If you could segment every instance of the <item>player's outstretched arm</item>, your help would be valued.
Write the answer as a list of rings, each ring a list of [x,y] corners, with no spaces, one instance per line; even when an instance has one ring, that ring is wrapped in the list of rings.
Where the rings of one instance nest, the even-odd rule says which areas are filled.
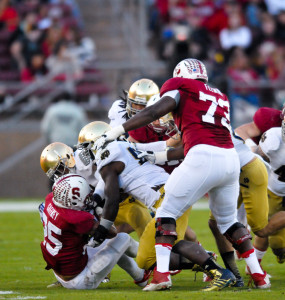
[[[247,123],[236,128],[235,131],[241,138],[245,140],[260,136],[262,133],[255,123],[253,122],[249,122],[251,123]]]
[[[175,101],[172,97],[166,96],[161,98],[158,102],[142,110],[137,114],[123,124],[125,131],[126,132],[142,127],[154,121],[159,119],[161,117],[174,110],[176,106],[176,102]]]

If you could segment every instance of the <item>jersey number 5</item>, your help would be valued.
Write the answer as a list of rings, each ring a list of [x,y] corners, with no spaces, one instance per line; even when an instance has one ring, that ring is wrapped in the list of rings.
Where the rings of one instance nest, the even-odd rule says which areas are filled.
[[[215,124],[215,118],[214,116],[218,106],[227,108],[227,112],[224,113],[224,117],[221,118],[221,121],[222,125],[226,127],[229,131],[231,130],[230,126],[229,107],[229,102],[224,100],[220,98],[217,100],[215,96],[207,94],[204,93],[200,91],[199,94],[199,100],[206,101],[208,101],[207,100],[212,102],[206,114],[201,117],[203,121],[208,123]]]
[[[52,235],[52,232],[58,235],[61,235],[61,229],[59,228],[49,221],[48,223],[47,221],[47,217],[45,213],[43,213],[44,230],[44,234],[45,238],[44,243],[43,243],[49,253],[53,256],[57,255],[59,251],[62,247],[62,243]],[[54,249],[48,241],[52,242],[55,246]]]

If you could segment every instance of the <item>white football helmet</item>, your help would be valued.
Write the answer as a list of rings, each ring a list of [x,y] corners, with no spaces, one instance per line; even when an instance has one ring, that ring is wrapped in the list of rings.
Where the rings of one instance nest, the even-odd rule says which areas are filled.
[[[145,107],[152,96],[159,93],[159,89],[157,85],[152,80],[143,78],[143,79],[138,80],[133,83],[130,88],[127,95],[127,102],[126,109],[127,113],[130,118],[133,116]],[[140,108],[135,108],[134,105],[138,105],[142,107]]]
[[[54,184],[52,189],[53,195],[53,201],[55,205],[62,208],[66,208],[76,210],[84,210],[87,208],[87,204],[91,201],[91,189],[88,183],[82,176],[75,174],[67,174],[58,178]]]
[[[206,83],[208,82],[208,77],[206,68],[204,64],[200,61],[196,59],[189,58],[182,61],[178,63],[174,70],[173,75],[173,77],[178,77],[192,79],[200,80]]]
[[[148,125],[150,127],[156,132],[162,134],[164,134],[170,137],[172,139],[175,134],[179,133],[179,131],[174,121],[173,117],[171,113],[169,113],[159,118],[159,124],[156,123],[158,122],[153,122]],[[153,96],[152,96],[149,101],[148,100],[147,107],[148,107],[155,104],[156,103],[160,100],[160,96],[161,95],[157,94]]]

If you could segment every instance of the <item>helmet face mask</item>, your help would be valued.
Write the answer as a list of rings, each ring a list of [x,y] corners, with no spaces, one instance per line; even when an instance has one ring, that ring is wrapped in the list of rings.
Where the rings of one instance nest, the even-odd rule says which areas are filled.
[[[176,139],[174,136],[179,133],[179,131],[174,121],[173,117],[171,113],[169,113],[158,119],[159,123],[155,121],[155,122],[150,123],[148,126],[150,127],[156,132],[160,134],[164,134],[171,138]],[[153,96],[152,96],[148,103],[147,102],[147,107],[148,107],[155,104],[156,103],[160,100],[160,96],[161,95],[157,94]]]
[[[88,206],[89,202],[91,202],[91,197],[92,195],[90,187],[88,183],[82,176],[75,174],[66,174],[56,180],[54,184],[52,189],[53,195],[53,201],[55,205],[62,208],[66,208],[76,210],[85,210]]]
[[[74,172],[75,165],[75,161],[72,148],[60,142],[56,142],[49,145],[42,151],[40,159],[40,163],[43,170],[49,178],[53,181],[60,176],[67,173]]]
[[[196,59],[192,59],[190,58],[188,59],[182,60],[182,61],[178,63],[173,72],[173,77],[178,77],[191,79],[200,80],[207,84],[208,80],[208,77],[206,68],[204,64],[200,61]]]
[[[84,126],[79,133],[78,142],[77,148],[84,148],[82,155],[85,155],[87,160],[89,155],[89,159],[93,159],[92,155],[90,153],[91,149],[94,154],[96,154],[96,150],[93,150],[93,145],[103,134],[112,129],[110,125],[105,122],[101,121],[94,121]]]
[[[146,107],[147,103],[152,96],[159,93],[159,89],[158,87],[152,80],[148,79],[140,79],[132,84],[128,92],[126,109],[127,113],[130,118],[140,111]]]

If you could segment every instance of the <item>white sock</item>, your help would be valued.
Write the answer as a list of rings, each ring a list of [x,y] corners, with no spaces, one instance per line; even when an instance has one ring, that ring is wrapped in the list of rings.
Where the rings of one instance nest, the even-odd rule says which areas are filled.
[[[123,254],[119,260],[118,260],[117,264],[123,269],[136,281],[138,281],[142,279],[144,275],[144,270],[139,268],[136,263],[135,260],[124,254]]]
[[[169,272],[169,268],[170,254],[172,249],[172,245],[168,244],[156,244],[155,247],[156,251],[157,267],[157,271],[162,273]]]
[[[264,256],[266,252],[266,250],[264,251],[258,250],[258,249],[254,247],[254,248],[256,255],[257,258],[259,262],[261,261]]]
[[[244,258],[244,259],[246,263],[249,268],[251,273],[253,274],[255,273],[264,274],[257,259],[257,257],[255,251],[248,256],[250,257]]]

